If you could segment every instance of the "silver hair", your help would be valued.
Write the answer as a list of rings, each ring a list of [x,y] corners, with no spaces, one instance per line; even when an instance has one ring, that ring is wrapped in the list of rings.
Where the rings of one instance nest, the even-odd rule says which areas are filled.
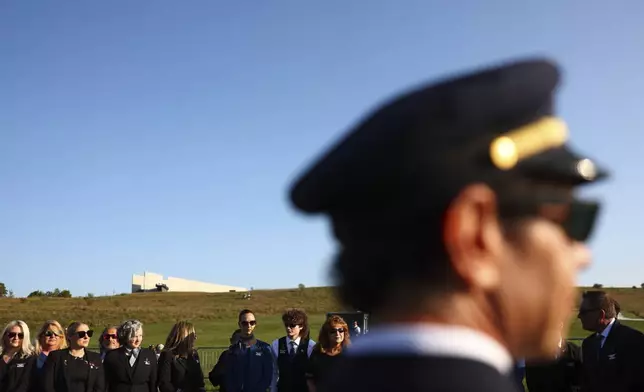
[[[130,339],[134,338],[139,330],[144,326],[139,320],[134,319],[130,319],[123,322],[117,331],[118,339],[121,345],[126,345]]]

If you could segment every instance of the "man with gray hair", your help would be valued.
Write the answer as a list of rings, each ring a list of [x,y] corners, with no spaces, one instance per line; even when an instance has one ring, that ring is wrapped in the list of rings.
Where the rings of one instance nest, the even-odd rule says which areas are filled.
[[[157,359],[155,353],[151,350],[141,347],[143,336],[143,324],[138,320],[131,319],[126,321],[118,328],[117,333],[121,347],[108,353],[105,358],[104,363],[105,375],[109,392],[157,392]]]

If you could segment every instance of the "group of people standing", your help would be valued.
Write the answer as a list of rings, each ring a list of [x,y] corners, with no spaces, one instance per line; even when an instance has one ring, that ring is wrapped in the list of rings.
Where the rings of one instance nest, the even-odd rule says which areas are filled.
[[[218,362],[209,374],[209,379],[214,386],[219,386],[222,392],[264,392],[269,389],[273,392],[315,392],[319,383],[328,377],[329,371],[342,356],[351,342],[348,325],[339,315],[330,316],[322,325],[316,342],[310,336],[310,328],[306,313],[298,309],[287,310],[282,316],[282,320],[286,334],[270,344],[255,338],[255,332],[258,322],[254,313],[247,309],[240,312],[238,320],[239,329],[232,334],[230,347],[220,357]]]
[[[193,323],[182,321],[176,323],[171,330],[160,354],[141,346],[143,339],[143,324],[137,320],[127,320],[121,326],[108,326],[99,337],[100,352],[94,352],[87,349],[94,332],[86,323],[73,322],[65,330],[58,321],[48,320],[40,327],[32,345],[29,326],[22,320],[13,320],[4,327],[0,349],[0,392],[197,392],[205,390],[204,375],[195,345],[197,337]],[[286,311],[282,318],[287,335],[274,341],[272,345],[255,338],[254,332],[258,324],[254,313],[250,310],[241,311],[238,318],[238,328],[231,338],[229,348],[223,352],[209,375],[211,382],[225,392],[307,392],[315,392],[317,383],[326,376],[328,370],[341,355],[350,342],[348,325],[340,316],[332,316],[322,325],[317,343],[309,337],[309,326],[306,312],[295,309]]]

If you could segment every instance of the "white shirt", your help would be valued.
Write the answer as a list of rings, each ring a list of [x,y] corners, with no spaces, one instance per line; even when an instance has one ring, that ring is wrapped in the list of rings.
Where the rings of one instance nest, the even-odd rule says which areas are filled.
[[[608,337],[613,325],[614,325],[615,319],[616,318],[612,318],[607,326],[600,334],[602,337],[601,346],[599,347],[603,348],[603,346],[607,338]]]
[[[347,349],[347,355],[354,356],[359,356],[377,354],[400,354],[411,353],[424,355],[459,358],[477,361],[491,366],[503,374],[509,374],[513,371],[514,362],[508,350],[499,343],[487,335],[469,328],[434,324],[400,324],[373,328],[370,333],[363,336]]]
[[[277,392],[277,384],[279,377],[279,370],[277,362],[277,359],[279,355],[279,339],[275,339],[271,345],[271,349],[273,354],[274,360],[274,371],[272,380],[271,385],[271,392]],[[286,342],[287,354],[293,345],[295,351],[297,352],[301,339],[299,336],[294,340],[287,336],[286,337]],[[316,342],[311,339],[309,339],[307,354],[308,357],[310,357]]]

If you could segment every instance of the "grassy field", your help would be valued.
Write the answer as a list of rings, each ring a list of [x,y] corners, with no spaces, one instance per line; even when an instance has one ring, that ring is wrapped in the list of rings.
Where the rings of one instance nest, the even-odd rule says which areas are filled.
[[[283,310],[289,307],[303,308],[310,316],[313,333],[315,337],[326,312],[343,310],[330,287],[260,291],[254,291],[251,300],[243,299],[241,293],[221,293],[215,294],[193,293],[143,293],[91,298],[0,298],[0,324],[16,319],[25,320],[34,330],[46,319],[57,319],[64,325],[77,320],[86,322],[99,332],[106,325],[119,323],[128,318],[139,318],[144,324],[144,344],[163,343],[173,323],[182,319],[191,320],[197,327],[199,346],[225,346],[231,333],[236,327],[236,318],[239,311],[244,308],[255,310],[258,321],[257,336],[261,339],[269,341],[283,334],[280,317]],[[612,289],[607,289],[621,304],[623,313],[629,316],[644,316],[644,289]],[[571,327],[570,336],[587,336],[576,321]],[[644,322],[625,322],[639,329],[644,329]]]

